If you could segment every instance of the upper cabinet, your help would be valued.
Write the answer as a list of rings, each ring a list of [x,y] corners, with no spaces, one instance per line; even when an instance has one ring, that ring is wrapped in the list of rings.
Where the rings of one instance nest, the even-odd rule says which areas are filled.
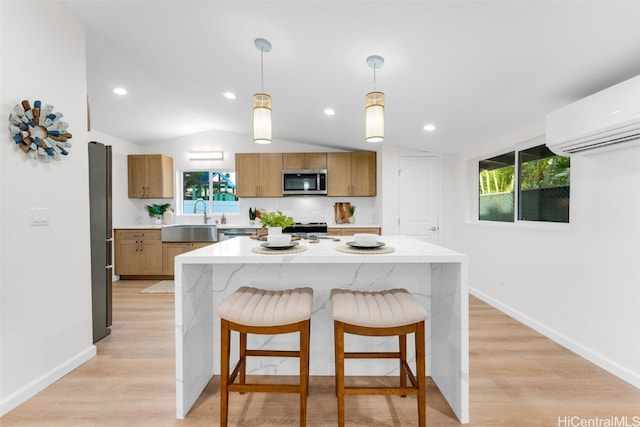
[[[323,153],[283,153],[283,169],[288,170],[311,169],[327,169],[327,153],[321,152]]]
[[[282,197],[282,179],[283,157],[282,153],[237,153],[235,157],[236,187],[236,197]]]
[[[376,152],[329,152],[327,156],[327,195],[332,196],[371,197],[376,196]]]
[[[173,158],[163,155],[128,155],[128,192],[129,198],[174,198],[174,190],[173,179],[174,175],[173,166]]]

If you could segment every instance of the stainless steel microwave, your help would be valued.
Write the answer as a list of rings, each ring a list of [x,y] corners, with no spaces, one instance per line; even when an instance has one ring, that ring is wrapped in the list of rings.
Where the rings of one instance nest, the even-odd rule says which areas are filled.
[[[327,173],[326,169],[306,169],[304,170],[283,170],[282,174],[283,176],[283,195],[327,195]]]

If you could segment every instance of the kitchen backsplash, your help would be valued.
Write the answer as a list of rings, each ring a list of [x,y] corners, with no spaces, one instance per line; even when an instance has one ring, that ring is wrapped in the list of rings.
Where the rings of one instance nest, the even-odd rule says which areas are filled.
[[[249,224],[248,213],[249,207],[256,208],[260,210],[271,211],[280,210],[285,214],[293,217],[296,222],[325,222],[329,225],[335,224],[334,215],[334,202],[350,202],[355,208],[355,224],[374,224],[379,223],[380,219],[375,217],[374,208],[374,197],[359,197],[355,198],[343,197],[304,196],[300,197],[293,196],[291,197],[269,198],[240,198],[239,214],[225,214],[228,224]],[[203,223],[202,214],[194,215],[175,215],[175,223],[194,224]],[[148,200],[140,203],[141,214],[135,219],[134,224],[152,224],[153,220],[144,212],[144,205],[156,202]],[[222,214],[215,211],[215,201],[211,223],[219,222]],[[175,202],[171,200],[171,205],[175,208]]]

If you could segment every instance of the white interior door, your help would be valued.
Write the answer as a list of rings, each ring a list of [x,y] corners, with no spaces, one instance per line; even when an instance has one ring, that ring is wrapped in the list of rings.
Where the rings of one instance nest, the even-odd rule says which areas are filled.
[[[440,204],[440,185],[439,158],[435,156],[399,156],[398,161],[398,195],[399,199],[398,212],[398,234],[403,235],[410,235],[435,244],[440,244],[439,222]]]

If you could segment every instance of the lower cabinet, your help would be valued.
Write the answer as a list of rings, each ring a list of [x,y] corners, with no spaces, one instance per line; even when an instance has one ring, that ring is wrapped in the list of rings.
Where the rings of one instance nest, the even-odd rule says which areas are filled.
[[[348,228],[328,228],[327,233],[330,236],[350,236],[359,233],[381,234],[381,228],[377,227],[350,227]]]
[[[123,276],[135,275],[150,276],[163,274],[162,261],[162,254],[163,250],[160,230],[138,229],[140,230],[128,229],[126,230],[115,230],[115,263],[114,270],[115,274]]]
[[[174,275],[175,269],[174,267],[175,263],[175,256],[213,244],[213,242],[166,242],[162,244],[162,275]]]

